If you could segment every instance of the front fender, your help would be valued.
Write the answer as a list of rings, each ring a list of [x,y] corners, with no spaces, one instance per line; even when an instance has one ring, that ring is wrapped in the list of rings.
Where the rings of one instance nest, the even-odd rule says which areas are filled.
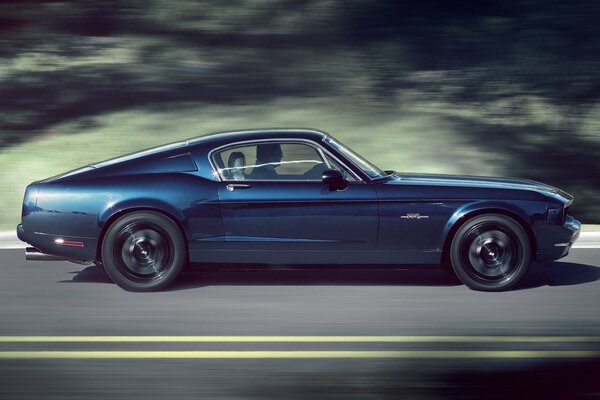
[[[545,203],[526,201],[509,202],[493,200],[483,200],[465,204],[456,209],[447,222],[440,237],[439,248],[444,249],[448,241],[459,225],[471,217],[477,215],[484,213],[497,213],[506,214],[515,218],[524,225],[528,233],[535,241],[535,236],[533,233],[532,225],[538,221],[544,221],[546,208]]]

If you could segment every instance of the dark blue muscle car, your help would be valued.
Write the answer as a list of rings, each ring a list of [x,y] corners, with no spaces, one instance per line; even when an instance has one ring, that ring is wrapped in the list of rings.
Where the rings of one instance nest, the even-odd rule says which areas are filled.
[[[235,263],[349,265],[353,264],[422,265],[438,264],[454,272],[469,288],[496,292],[514,287],[526,273],[531,263],[554,260],[566,255],[579,234],[580,223],[567,214],[574,197],[558,189],[538,182],[476,177],[409,174],[382,171],[324,132],[299,129],[273,129],[213,134],[106,161],[30,184],[25,191],[21,224],[16,228],[19,238],[33,246],[26,249],[27,259],[58,259],[93,263],[102,267],[121,288],[134,291],[159,290],[173,281],[187,263],[218,264]]]

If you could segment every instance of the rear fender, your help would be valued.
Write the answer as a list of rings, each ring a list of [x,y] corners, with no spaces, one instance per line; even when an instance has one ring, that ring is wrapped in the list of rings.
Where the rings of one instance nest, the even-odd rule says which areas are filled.
[[[133,211],[142,209],[149,210],[154,210],[165,213],[175,219],[178,224],[183,224],[185,218],[181,211],[172,205],[164,201],[153,198],[136,198],[134,199],[128,199],[112,204],[107,204],[98,217],[98,225],[101,229],[105,228],[106,223],[118,214],[123,214],[129,210]]]

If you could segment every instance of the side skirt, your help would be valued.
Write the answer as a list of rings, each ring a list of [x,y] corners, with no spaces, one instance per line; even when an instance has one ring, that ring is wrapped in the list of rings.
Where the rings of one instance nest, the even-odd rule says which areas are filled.
[[[280,264],[319,265],[319,268],[334,266],[341,266],[346,268],[351,265],[368,265],[372,264],[381,265],[389,264],[398,267],[398,265],[416,265],[439,264],[441,260],[441,251],[436,250],[426,251],[314,251],[302,250],[294,251],[272,250],[241,250],[237,251],[227,250],[203,250],[190,252],[190,262],[195,263],[230,263],[253,264]]]

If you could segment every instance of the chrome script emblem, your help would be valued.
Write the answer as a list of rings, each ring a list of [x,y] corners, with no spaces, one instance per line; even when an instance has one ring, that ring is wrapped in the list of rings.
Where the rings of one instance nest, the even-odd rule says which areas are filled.
[[[402,215],[401,218],[406,219],[426,219],[430,217],[427,215],[422,215],[418,213],[407,213],[406,215]]]

